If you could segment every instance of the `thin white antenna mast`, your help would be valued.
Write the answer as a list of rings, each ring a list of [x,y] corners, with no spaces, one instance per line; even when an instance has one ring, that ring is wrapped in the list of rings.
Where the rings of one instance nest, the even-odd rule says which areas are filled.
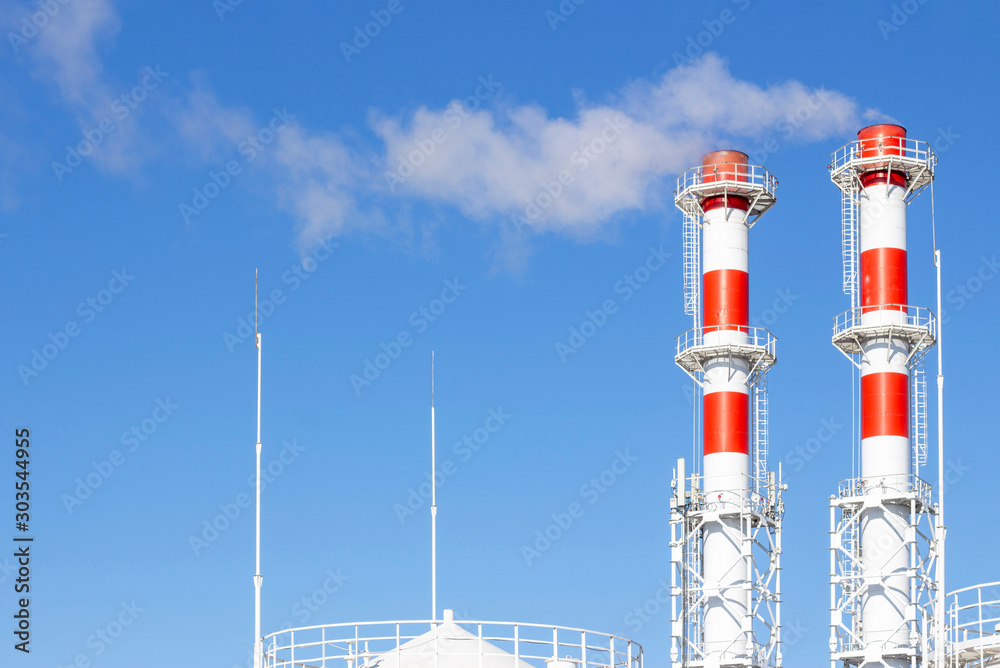
[[[938,554],[936,567],[937,585],[936,627],[937,635],[935,642],[936,666],[944,666],[944,661],[946,634],[945,629],[945,608],[946,602],[945,579],[945,549],[946,527],[944,513],[945,486],[944,469],[944,411],[943,407],[944,389],[943,358],[943,325],[941,275],[941,253],[936,244],[936,230],[934,196],[934,185],[932,180],[931,187],[932,234],[934,250],[934,263],[936,268],[937,308],[937,408],[938,446],[938,509],[937,524]]]
[[[257,427],[256,450],[256,540],[255,553],[256,561],[254,578],[255,596],[255,625],[254,648],[254,668],[261,668],[262,660],[261,614],[261,594],[262,578],[260,566],[260,521],[261,499],[260,477],[261,469],[261,434],[260,430],[261,402],[261,335],[258,330],[258,321],[259,317],[257,309],[258,289],[258,272],[255,270],[255,331],[256,345],[258,352],[257,397]]]
[[[436,495],[436,451],[435,428],[434,387],[434,351],[432,351],[432,381],[431,426],[432,465],[431,474],[432,492],[431,507],[432,529],[432,621],[436,623],[437,601],[436,534],[436,518],[437,514]]]

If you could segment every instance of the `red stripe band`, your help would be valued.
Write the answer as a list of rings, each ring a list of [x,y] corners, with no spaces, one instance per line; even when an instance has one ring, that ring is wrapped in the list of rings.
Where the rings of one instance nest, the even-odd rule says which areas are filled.
[[[705,394],[703,403],[704,437],[704,455],[726,452],[748,454],[748,411],[749,399],[747,394],[736,392],[716,392]]]
[[[722,330],[734,330],[747,327],[748,321],[748,273],[740,270],[721,269],[707,272],[703,276],[704,309],[703,322],[706,332]]]
[[[733,195],[726,196],[710,196],[702,200],[702,207],[703,211],[707,212],[714,209],[726,207],[746,211],[749,206],[749,200],[743,196]]]
[[[886,372],[863,375],[861,379],[861,398],[862,412],[861,419],[862,439],[877,436],[896,436],[909,437],[909,380],[907,375],[902,373]]]
[[[746,455],[751,451],[747,448],[749,433],[749,409],[750,401],[748,395],[738,392],[712,392],[705,395],[704,407],[705,433],[705,454],[709,455],[721,452],[736,452]]]
[[[905,250],[888,247],[881,247],[864,251],[860,255],[862,306],[867,307],[890,305],[906,305],[908,300],[907,279],[907,254]],[[903,310],[902,306],[882,309],[866,308],[861,312],[865,313],[876,310]]]
[[[892,171],[890,176],[887,170],[877,170],[865,173],[860,176],[862,187],[867,187],[871,185],[885,183],[890,180],[891,185],[905,187],[907,183],[906,175],[897,171]]]

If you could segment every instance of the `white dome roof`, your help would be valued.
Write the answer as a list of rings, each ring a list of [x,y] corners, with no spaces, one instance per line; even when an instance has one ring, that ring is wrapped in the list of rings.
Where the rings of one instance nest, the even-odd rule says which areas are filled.
[[[407,642],[397,649],[378,656],[365,664],[364,668],[533,668],[530,664],[515,658],[515,656],[465,630],[452,621],[444,621],[426,633]]]

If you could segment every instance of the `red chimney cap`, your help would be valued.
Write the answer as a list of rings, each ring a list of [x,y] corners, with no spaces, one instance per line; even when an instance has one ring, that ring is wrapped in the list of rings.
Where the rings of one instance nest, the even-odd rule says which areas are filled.
[[[707,153],[703,156],[702,165],[707,166],[730,163],[741,164],[745,165],[748,164],[748,155],[744,152],[733,150],[718,150]]]
[[[891,137],[906,138],[906,129],[902,126],[894,124],[875,124],[861,129],[858,133],[858,139],[861,140]]]

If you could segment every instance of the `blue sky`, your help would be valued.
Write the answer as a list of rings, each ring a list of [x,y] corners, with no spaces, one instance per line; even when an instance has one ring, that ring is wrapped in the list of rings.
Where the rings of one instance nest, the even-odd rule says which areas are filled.
[[[626,635],[643,644],[651,667],[668,662],[668,612],[635,627],[628,614],[654,596],[668,570],[668,494],[673,461],[691,452],[690,380],[673,363],[674,338],[691,326],[682,309],[680,213],[672,206],[673,178],[709,149],[744,149],[779,178],[778,204],[751,233],[751,310],[779,339],[779,364],[770,376],[772,457],[787,470],[784,619],[802,637],[785,648],[787,665],[827,661],[827,498],[850,473],[850,367],[830,344],[831,318],[850,306],[840,287],[839,198],[826,170],[830,154],[872,120],[895,120],[938,149],[937,229],[944,267],[950,527],[948,589],[997,579],[995,517],[978,512],[1000,464],[991,424],[998,364],[987,343],[1000,322],[996,216],[988,178],[994,131],[997,8],[973,3],[629,3],[589,0],[562,14],[556,0],[509,3],[262,3],[54,1],[0,5],[6,41],[0,52],[0,261],[8,296],[3,302],[5,471],[13,469],[13,429],[31,428],[34,546],[32,655],[1,650],[14,665],[66,666],[80,655],[100,668],[173,665],[180,651],[196,665],[244,666],[252,635],[253,509],[240,507],[253,471],[255,350],[243,324],[253,312],[254,270],[260,268],[264,346],[264,464],[276,461],[263,509],[263,626],[427,617],[429,613],[429,511],[399,518],[398,508],[429,471],[429,356],[437,351],[438,450],[454,466],[439,492],[439,603],[463,617],[560,624]],[[911,303],[934,306],[929,193],[909,208]],[[520,548],[581,498],[585,511],[553,546],[528,564]],[[577,352],[560,357],[557,346],[610,299],[604,322]],[[133,603],[143,611],[111,646],[87,641]],[[636,459],[595,501],[584,487],[620,454]],[[301,601],[322,586],[329,570],[344,579],[337,593],[305,619]],[[831,424],[844,425],[807,460],[794,454]],[[226,510],[237,517],[211,541],[203,531]],[[374,13],[386,23],[375,37],[352,44]],[[11,577],[1,571],[5,624],[14,606]],[[506,415],[476,452],[462,444]],[[384,366],[368,385],[351,381],[370,363]],[[12,513],[13,475],[7,473],[3,509]],[[655,265],[639,288],[628,286],[637,269]],[[602,132],[609,149],[585,151]],[[89,475],[101,485],[79,491]]]

